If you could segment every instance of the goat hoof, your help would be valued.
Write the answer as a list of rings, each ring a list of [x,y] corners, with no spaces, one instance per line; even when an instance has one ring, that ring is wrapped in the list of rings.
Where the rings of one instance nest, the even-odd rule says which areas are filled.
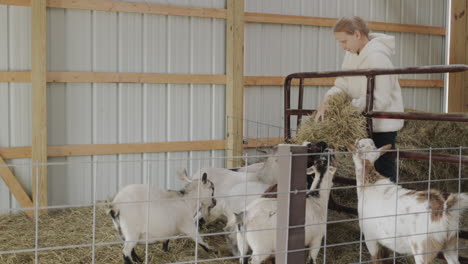
[[[169,252],[169,240],[167,240],[163,242],[162,248],[164,252]]]

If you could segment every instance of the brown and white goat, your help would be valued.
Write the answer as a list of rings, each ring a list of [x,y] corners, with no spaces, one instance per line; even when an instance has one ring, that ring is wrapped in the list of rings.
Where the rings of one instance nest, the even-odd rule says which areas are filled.
[[[458,194],[442,193],[436,190],[424,191],[417,191],[406,189],[392,182],[377,172],[373,163],[392,146],[387,145],[377,149],[372,139],[362,139],[357,141],[355,145],[349,145],[348,150],[353,152],[357,184],[359,221],[360,227],[364,235],[366,245],[374,263],[381,263],[383,246],[401,254],[413,254],[416,264],[429,263],[437,256],[438,252],[443,251],[444,256],[449,264],[459,263],[457,249],[457,232],[461,211],[468,206],[468,195],[464,193]]]

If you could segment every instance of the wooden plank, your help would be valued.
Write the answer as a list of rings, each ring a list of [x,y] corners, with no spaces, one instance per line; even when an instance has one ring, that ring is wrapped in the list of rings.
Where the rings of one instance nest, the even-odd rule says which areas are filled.
[[[250,23],[260,23],[279,24],[302,25],[326,27],[333,27],[337,20],[334,18],[299,16],[289,15],[271,14],[259,13],[251,13],[247,12],[245,15],[245,22]],[[397,32],[402,32],[435,35],[446,35],[446,30],[442,27],[427,26],[404,24],[377,22],[368,21],[369,29],[373,30]]]
[[[228,12],[224,9],[188,7],[182,6],[151,4],[124,1],[102,0],[47,0],[47,6],[51,8],[60,8],[90,10],[152,14],[178,16],[185,16],[226,19]],[[303,25],[327,27],[332,27],[338,19],[333,18],[301,16],[286,15],[245,12],[245,23],[259,23],[280,24]],[[435,35],[445,35],[446,31],[444,27],[440,27],[416,25],[379,22],[374,22],[370,21],[368,23],[371,30],[401,32]],[[0,0],[0,4],[5,5],[26,6],[30,6],[30,0]]]
[[[212,140],[208,141],[169,142],[141,143],[117,144],[104,144],[82,145],[48,146],[48,157],[54,157],[82,156],[103,155],[128,154],[149,153],[174,152],[181,151],[222,150],[226,148],[226,140]],[[12,148],[0,148],[0,155],[6,159],[31,158],[31,147],[14,147]],[[273,146],[282,143],[282,138],[275,137],[273,138],[251,138],[247,139],[248,144],[243,146],[248,148]]]
[[[139,143],[117,144],[100,144],[80,145],[48,146],[48,157],[54,157],[82,156],[103,155],[126,154],[149,153],[171,152],[186,151],[220,150],[226,149],[226,140],[211,140],[209,141],[160,142],[152,143]],[[31,147],[17,147],[15,148],[0,148],[0,154],[6,159],[27,158],[31,157]]]
[[[399,82],[401,87],[429,88],[444,88],[444,80],[431,80],[411,79],[400,79]]]
[[[243,137],[243,125],[244,75],[244,12],[244,1],[232,0],[227,0],[226,44],[226,95],[227,143],[226,156],[239,156],[243,155],[243,147],[242,143]],[[241,166],[241,159],[226,159],[226,167],[231,168]]]
[[[5,71],[1,71],[0,74],[0,82],[31,82],[31,72],[29,71],[14,72],[14,71],[9,72]]]
[[[101,72],[49,72],[47,75],[47,82],[83,83],[151,83],[164,84],[169,83],[192,84],[226,84],[226,75],[206,75],[184,74],[170,74],[148,73],[123,73]],[[285,76],[244,76],[244,86],[279,86],[283,85]],[[444,88],[444,80],[399,79],[401,87],[423,87]],[[30,72],[0,72],[0,82],[31,82]],[[305,85],[312,86],[329,86],[333,85],[335,78],[318,78],[314,79],[309,79],[305,80]],[[298,85],[298,80],[294,80],[292,85]]]
[[[33,208],[34,206],[30,198],[23,188],[20,183],[9,168],[1,156],[0,157],[0,176],[3,180],[8,188],[22,208]],[[34,217],[34,210],[23,210],[30,218]]]
[[[285,77],[279,76],[246,76],[244,79],[244,86],[283,86]],[[421,87],[428,88],[426,87],[439,88],[444,88],[444,80],[432,80],[410,79],[400,79],[399,82],[402,87]],[[331,86],[334,84],[335,78],[316,78],[312,79],[307,79],[304,81],[305,85],[312,86]],[[293,85],[299,85],[299,80],[294,78]]]
[[[53,146],[49,146],[49,155],[55,157],[80,156],[102,155],[123,154],[148,153],[174,152],[185,151],[221,150],[226,148],[226,140],[212,140],[210,141],[200,141],[178,142],[143,143],[117,144],[105,144],[83,145]]]
[[[0,156],[1,156],[5,159],[12,159],[27,158],[31,158],[32,153],[31,150],[32,150],[31,147],[14,147],[10,148],[0,148]]]
[[[85,10],[107,11],[116,12],[138,13],[147,14],[167,15],[176,16],[183,16],[226,19],[226,9],[189,7],[169,5],[152,4],[145,2],[141,3],[124,1],[102,0],[47,0],[47,7],[52,8],[78,9]],[[5,5],[30,6],[31,4],[30,0],[0,0],[0,4]]]
[[[450,44],[450,51],[449,64],[463,64],[467,63],[467,55],[466,48],[468,47],[466,37],[467,35],[468,21],[466,12],[468,11],[466,0],[453,0],[451,6],[451,21]],[[467,73],[451,73],[449,76],[448,103],[448,112],[459,112],[468,111],[468,107],[466,105],[468,102],[464,102],[465,78],[468,78]]]
[[[31,4],[30,0],[0,0],[0,5],[5,5],[22,6],[31,6]]]
[[[101,72],[49,72],[47,75],[48,82],[84,83],[147,83],[164,84],[168,83],[187,84],[226,84],[226,75],[178,74],[143,73],[123,73]]]
[[[248,148],[265,147],[269,147],[274,146],[279,144],[284,143],[284,138],[278,137],[274,137],[270,138],[251,138],[247,139],[247,144],[244,145],[244,148]]]
[[[104,0],[48,0],[48,6],[55,8],[80,9],[117,12],[124,12],[137,13],[152,14],[176,16],[184,16],[208,18],[219,18],[223,19],[226,18],[226,9],[192,7],[169,5],[152,4],[145,2],[141,3],[135,2]]]
[[[31,78],[32,84],[32,163],[47,163],[47,106],[46,97],[47,93],[46,86],[46,39],[47,35],[46,28],[46,0],[35,0],[32,4],[31,16],[32,64]],[[32,186],[33,200],[36,205],[43,206],[47,206],[47,165],[37,165],[39,167],[33,166],[32,171]],[[37,195],[36,191],[40,192]]]

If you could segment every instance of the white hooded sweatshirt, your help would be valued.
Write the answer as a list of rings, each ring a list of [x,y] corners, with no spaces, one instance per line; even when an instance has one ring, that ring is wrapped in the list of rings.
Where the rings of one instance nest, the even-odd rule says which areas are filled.
[[[390,58],[395,52],[395,40],[393,36],[377,33],[373,33],[369,35],[369,41],[364,47],[359,54],[346,52],[342,66],[342,70],[372,69],[381,68],[394,68]],[[378,75],[375,80],[374,100],[373,111],[399,112],[404,112],[401,90],[397,75]],[[367,80],[365,76],[353,76],[351,77],[338,77],[335,82],[335,85],[326,93],[325,97],[341,92],[344,92],[353,98],[352,103],[355,106],[362,112],[365,107]],[[404,121],[399,119],[381,119],[373,118],[373,132],[391,132],[400,130],[403,126]]]

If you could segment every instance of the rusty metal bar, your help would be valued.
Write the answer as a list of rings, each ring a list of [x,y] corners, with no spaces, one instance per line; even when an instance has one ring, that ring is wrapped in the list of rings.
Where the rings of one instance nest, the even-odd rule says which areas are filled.
[[[291,86],[291,82],[292,78],[291,78],[285,80],[284,89],[284,120],[285,124],[284,129],[284,135],[285,139],[290,139],[291,137],[291,133],[290,129],[291,125],[291,114],[287,113],[290,108],[290,100]]]
[[[350,76],[369,76],[386,75],[409,74],[436,73],[459,72],[468,71],[468,65],[458,64],[454,64],[452,65],[436,65],[432,66],[412,67],[403,68],[385,69],[358,70],[342,71],[313,72],[308,72],[294,73],[287,76],[285,80],[297,78],[316,78],[327,77]]]
[[[298,105],[298,109],[302,110],[301,109],[303,108],[303,104],[304,86],[304,79],[302,78],[300,78],[299,88]],[[302,114],[299,114],[297,118],[297,126],[298,128],[302,120]]]
[[[365,112],[367,113],[373,110],[374,89],[375,87],[375,76],[367,76],[367,82],[366,101]],[[366,123],[368,134],[370,137],[372,135],[373,129],[373,125],[372,118],[370,117],[366,117]]]
[[[460,163],[460,155],[440,154],[432,153],[430,156],[429,153],[414,152],[406,151],[400,151],[399,154],[399,158],[417,160],[429,160],[443,162],[458,164]],[[464,164],[468,164],[468,157],[466,156],[461,156],[461,163]],[[386,154],[393,157],[397,157],[397,153],[395,152],[390,152]]]
[[[464,122],[468,122],[468,114],[447,114],[429,113],[407,112],[387,112],[371,111],[365,114],[368,117],[379,118],[394,119],[417,120],[432,120],[447,121]]]
[[[288,113],[290,115],[308,115],[313,113],[317,110],[307,109],[300,109],[302,110],[296,109],[286,109],[286,113]]]

